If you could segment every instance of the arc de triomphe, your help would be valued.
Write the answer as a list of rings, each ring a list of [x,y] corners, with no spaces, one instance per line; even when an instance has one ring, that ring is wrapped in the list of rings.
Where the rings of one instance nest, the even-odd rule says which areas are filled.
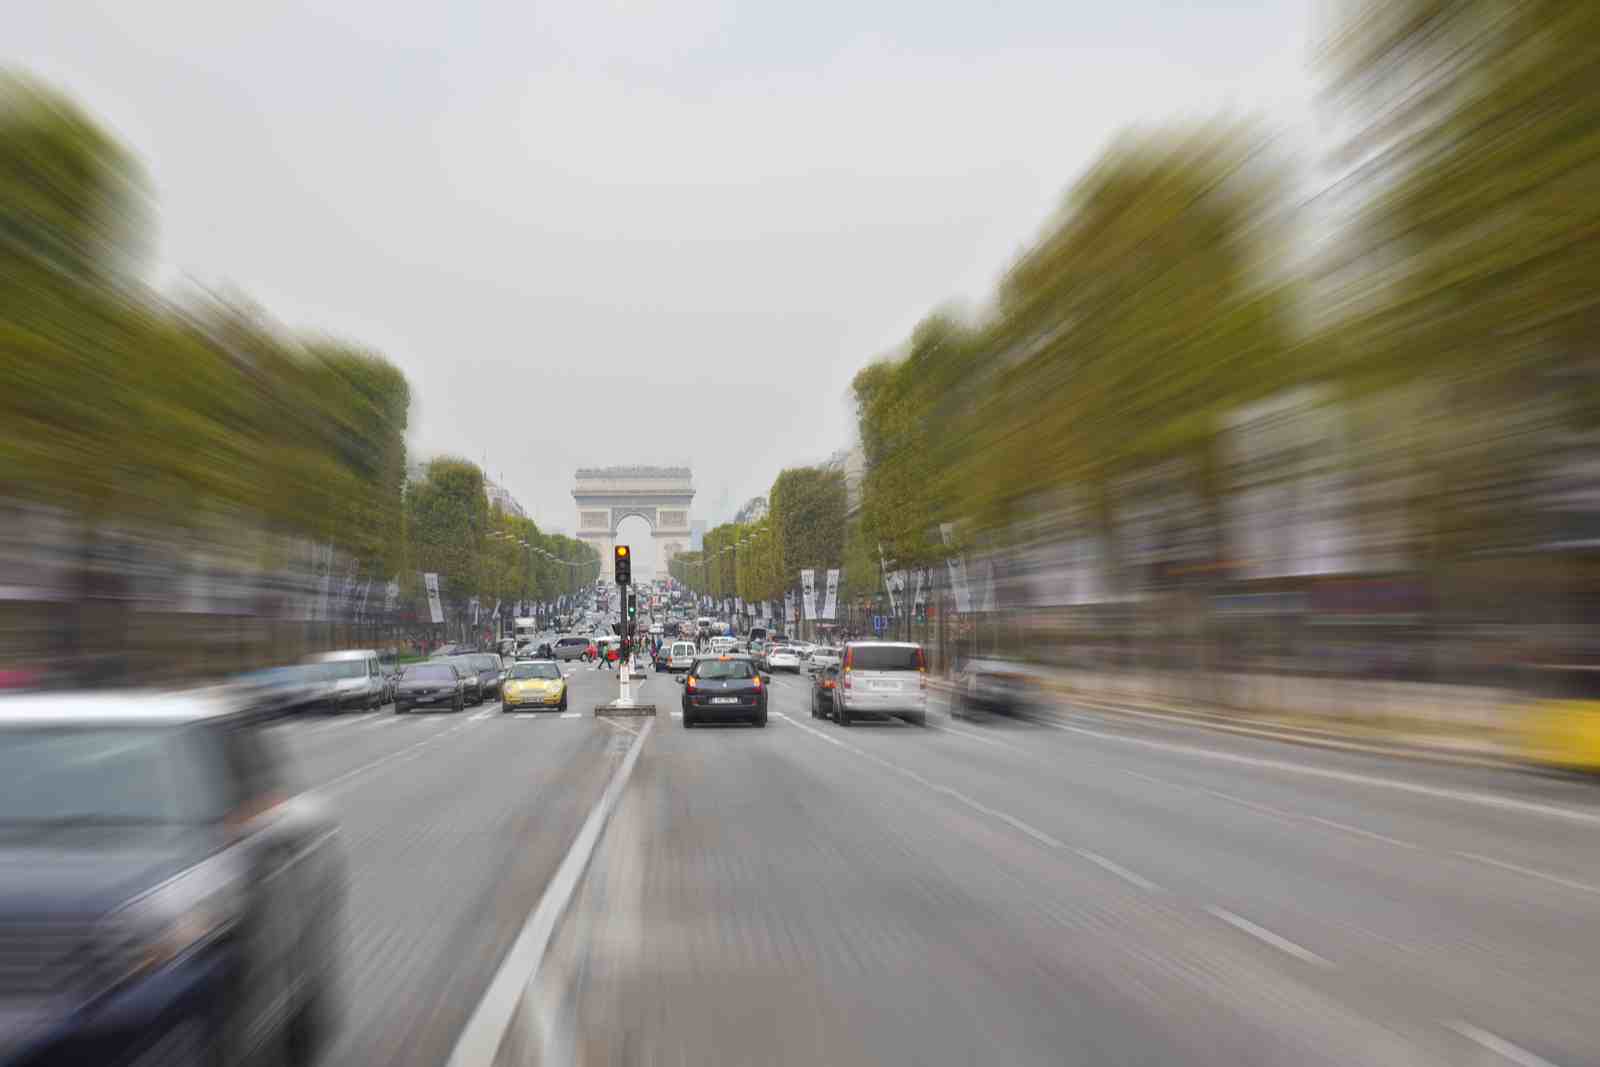
[[[575,473],[574,499],[577,507],[577,538],[596,547],[602,561],[602,578],[609,583],[614,580],[612,549],[620,522],[631,516],[641,516],[650,526],[660,573],[665,574],[667,561],[688,548],[690,535],[690,507],[694,494],[691,470],[685,467],[624,466],[599,468],[579,468]]]

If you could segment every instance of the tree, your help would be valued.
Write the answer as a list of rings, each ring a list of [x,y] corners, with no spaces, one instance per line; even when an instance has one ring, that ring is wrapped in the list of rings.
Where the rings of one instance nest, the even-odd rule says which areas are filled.
[[[443,456],[428,463],[422,480],[411,485],[407,498],[410,514],[410,527],[417,550],[419,570],[438,573],[442,596],[458,604],[477,594],[481,586],[481,568],[490,518],[482,472],[476,465],[461,459]]]

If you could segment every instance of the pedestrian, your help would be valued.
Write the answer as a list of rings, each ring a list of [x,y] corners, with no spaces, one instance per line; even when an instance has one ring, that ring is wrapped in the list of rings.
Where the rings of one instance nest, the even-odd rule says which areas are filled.
[[[618,646],[613,644],[608,644],[606,652],[606,661],[607,669],[615,669],[619,659],[620,655]]]

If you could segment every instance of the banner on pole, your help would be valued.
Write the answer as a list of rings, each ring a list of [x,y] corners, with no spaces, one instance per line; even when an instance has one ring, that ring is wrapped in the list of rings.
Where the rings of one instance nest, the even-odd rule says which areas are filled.
[[[837,595],[840,572],[839,568],[831,568],[826,573],[826,584],[824,601],[820,618],[831,620],[836,619],[837,605]]]
[[[805,619],[815,621],[817,616],[815,589],[815,570],[810,568],[801,569],[802,601]]]
[[[438,575],[432,572],[424,573],[424,580],[429,603],[430,616],[432,623],[444,623],[444,615],[439,590]]]
[[[400,590],[398,578],[393,578],[387,584],[384,610],[386,614],[393,614],[397,609]]]
[[[964,559],[960,556],[953,556],[948,558],[947,563],[949,571],[951,587],[954,595],[957,611],[964,614],[972,611],[970,594],[967,583]]]

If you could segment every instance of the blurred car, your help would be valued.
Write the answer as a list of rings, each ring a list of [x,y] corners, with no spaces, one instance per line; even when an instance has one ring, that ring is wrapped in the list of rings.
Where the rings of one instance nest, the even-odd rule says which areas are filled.
[[[696,645],[693,641],[681,640],[672,643],[667,661],[667,670],[671,672],[688,671],[693,665],[697,655]]]
[[[247,672],[230,679],[229,686],[235,690],[240,701],[261,712],[273,715],[287,715],[311,708],[324,701],[328,688],[321,665],[296,664]]]
[[[786,670],[799,673],[801,662],[798,651],[792,646],[786,645],[780,645],[770,649],[765,656],[765,669],[775,672],[779,670]]]
[[[445,660],[432,662],[443,662],[455,667],[465,680],[465,698],[467,705],[480,705],[485,699],[482,680],[478,667],[473,661],[474,657],[469,655],[449,657]]]
[[[859,641],[845,645],[839,684],[834,693],[834,719],[842,726],[849,726],[853,719],[865,714],[901,717],[920,725],[926,723],[926,678],[924,653],[919,644],[900,642]]]
[[[724,635],[712,636],[708,643],[709,650],[716,655],[728,654],[736,643],[734,638]]]
[[[758,727],[765,727],[768,718],[767,697],[769,680],[747,656],[719,655],[698,657],[688,672],[679,679],[684,688],[681,707],[684,728],[710,721],[745,720]]]
[[[386,688],[385,703],[392,702],[401,671],[398,656],[394,651],[379,653],[379,666]]]
[[[569,635],[560,638],[556,641],[553,651],[556,659],[563,661],[577,659],[585,657],[591,644],[589,637]]]
[[[330,710],[337,712],[353,707],[365,710],[376,710],[384,704],[388,685],[381,672],[376,651],[363,649],[338,651],[319,654],[309,657],[306,662],[321,665],[325,676],[332,684],[325,695]]]
[[[504,682],[502,701],[504,711],[512,711],[527,707],[547,707],[565,711],[568,706],[567,682],[558,663],[552,659],[513,663]]]
[[[395,713],[400,714],[418,707],[447,707],[455,711],[462,711],[467,703],[468,679],[454,663],[430,661],[407,667],[398,680],[394,702]]]
[[[828,718],[834,715],[834,697],[837,689],[840,670],[839,665],[835,664],[820,669],[812,675],[811,712],[813,718]]]
[[[506,668],[503,658],[497,653],[477,653],[468,658],[478,675],[480,690],[484,699],[500,697]]]
[[[810,655],[806,660],[807,668],[813,671],[818,671],[828,667],[838,667],[842,661],[842,652],[838,647],[822,645],[814,648]]]
[[[950,709],[951,717],[970,718],[977,714],[1017,714],[1026,712],[1036,697],[1038,689],[1033,669],[1024,662],[1002,658],[979,658],[968,661],[956,674]]]
[[[278,1062],[313,1063],[337,1025],[337,949],[346,879],[334,821],[312,799],[293,795],[284,759],[261,726],[266,719],[215,692],[178,695],[135,692],[30,694],[0,697],[0,871],[0,1063],[20,1065],[246,1063],[265,1049],[283,1053]]]

